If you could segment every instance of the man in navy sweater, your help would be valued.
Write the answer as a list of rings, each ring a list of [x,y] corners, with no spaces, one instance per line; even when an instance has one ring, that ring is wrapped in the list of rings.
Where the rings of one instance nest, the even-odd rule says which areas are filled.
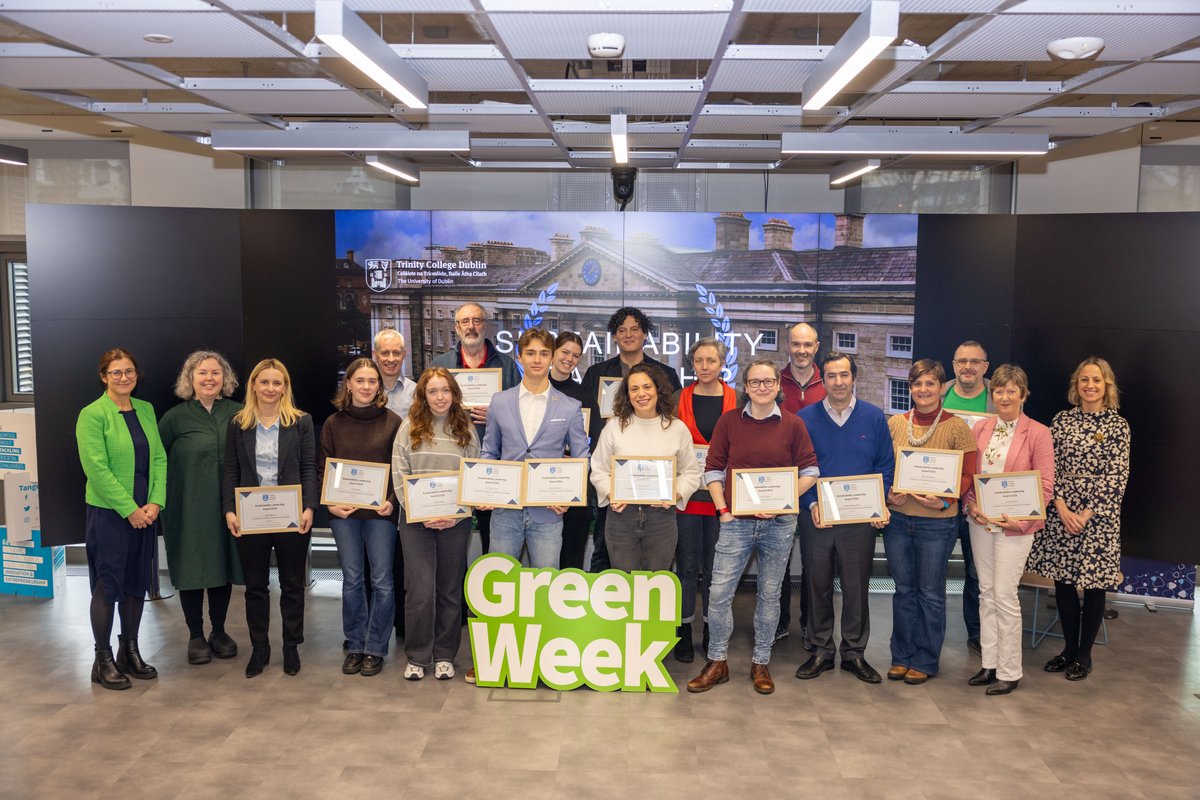
[[[868,588],[877,532],[886,525],[886,517],[875,522],[838,525],[819,524],[816,486],[802,496],[798,525],[803,563],[808,580],[808,636],[815,653],[795,672],[798,679],[812,679],[834,667],[835,647],[833,639],[833,582],[835,571],[841,575],[843,601],[841,623],[841,667],[866,683],[880,683],[881,676],[864,658],[869,632]],[[826,399],[799,411],[814,445],[823,478],[882,473],[885,490],[892,485],[894,466],[892,439],[882,409],[853,396],[858,367],[851,355],[831,351],[822,361]]]

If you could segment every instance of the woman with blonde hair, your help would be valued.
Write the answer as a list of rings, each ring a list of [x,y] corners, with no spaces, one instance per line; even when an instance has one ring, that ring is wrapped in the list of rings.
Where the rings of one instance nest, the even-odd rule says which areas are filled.
[[[342,613],[344,634],[348,645],[342,668],[343,674],[377,675],[382,669],[395,617],[395,603],[392,566],[396,544],[396,503],[393,488],[389,485],[386,499],[381,506],[372,510],[338,505],[327,506],[343,573],[342,592]],[[348,366],[340,389],[332,404],[339,410],[325,421],[320,438],[320,471],[318,485],[323,486],[329,459],[388,464],[401,419],[386,407],[387,399],[380,370],[370,358],[358,358]],[[364,572],[369,563],[371,596],[368,603]]]
[[[167,411],[158,422],[159,433],[167,455],[167,505],[162,516],[164,545],[172,584],[177,589],[189,633],[187,661],[194,665],[209,663],[214,655],[219,658],[235,658],[238,646],[224,629],[233,585],[244,582],[234,540],[224,523],[222,508],[222,473],[228,422],[243,406],[229,397],[238,385],[235,371],[221,354],[203,349],[189,355],[182,366],[174,392],[183,401]],[[205,638],[203,622],[204,592],[208,595],[211,637]]]
[[[1072,373],[1067,398],[1072,407],[1056,414],[1051,425],[1055,462],[1054,501],[1047,510],[1046,526],[1036,535],[1027,568],[1055,581],[1055,594],[1065,642],[1063,651],[1044,665],[1045,672],[1064,672],[1069,681],[1085,680],[1092,668],[1091,651],[1103,619],[1106,593],[1121,580],[1120,510],[1129,473],[1130,433],[1126,420],[1119,414],[1119,392],[1113,369],[1105,359],[1093,356],[1083,360]],[[1078,591],[1083,590],[1082,607]]]
[[[402,512],[399,523],[399,534],[404,554],[405,604],[405,651],[408,661],[403,678],[415,681],[423,678],[426,670],[434,666],[434,678],[447,681],[455,676],[454,662],[461,639],[463,591],[471,529],[471,517],[408,522],[402,491],[404,478],[433,472],[458,471],[461,459],[478,457],[480,442],[456,381],[445,367],[430,367],[419,378],[409,413],[398,430],[392,453],[393,483]]]
[[[270,613],[269,568],[273,550],[278,568],[284,651],[284,673],[294,676],[301,669],[298,646],[303,640],[305,570],[313,512],[319,502],[314,434],[311,416],[295,408],[289,374],[281,361],[265,358],[250,373],[243,409],[229,421],[224,460],[223,506],[227,525],[236,542],[245,577],[246,616],[253,650],[245,670],[247,679],[261,674],[270,657],[269,628]],[[260,487],[299,484],[302,488],[302,516],[296,532],[242,535],[235,510],[235,490],[239,487]]]

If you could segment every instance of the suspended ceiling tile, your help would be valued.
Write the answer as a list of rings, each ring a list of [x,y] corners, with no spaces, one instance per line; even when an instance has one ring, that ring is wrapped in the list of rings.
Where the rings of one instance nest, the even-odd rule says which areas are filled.
[[[654,14],[530,13],[513,14],[493,13],[488,16],[514,59],[582,59],[588,57],[587,39],[590,34],[606,31],[621,32],[626,40],[624,59],[711,59],[722,44],[721,38],[728,16],[724,13]]]
[[[346,5],[360,13],[470,13],[475,10],[470,0],[346,0]],[[225,0],[226,4],[235,11],[258,12],[313,12],[314,0]]]
[[[184,86],[192,93],[226,107],[253,114],[378,114],[384,112],[381,106],[358,94],[347,90],[334,82],[322,79],[262,79],[240,78],[200,79],[186,78]]]
[[[501,59],[459,59],[411,58],[408,63],[426,80],[430,91],[487,92],[521,91],[524,87],[509,63]]]
[[[121,57],[164,58],[204,57],[209,58],[269,58],[294,57],[293,53],[271,38],[233,16],[213,10],[204,12],[153,12],[101,11],[63,13],[55,12],[27,12],[5,13],[11,21],[98,55]],[[175,38],[170,44],[154,44],[142,40],[145,34],[166,34]]]
[[[892,118],[967,119],[1002,116],[1020,111],[1052,97],[1048,94],[995,94],[973,93],[967,94],[923,93],[892,93],[883,96],[863,109],[856,110],[855,117]]]
[[[866,0],[746,0],[742,11],[756,13],[859,13],[866,9]],[[900,9],[901,13],[954,14],[987,13],[1001,5],[1004,0],[900,0]]]
[[[1005,14],[994,17],[971,34],[962,42],[939,56],[941,61],[1047,61],[1051,59],[1045,49],[1048,42],[1060,38],[1082,35],[1098,36],[1107,42],[1100,58],[1105,61],[1127,61],[1148,58],[1200,35],[1200,15],[1072,14]]]
[[[1077,92],[1089,94],[1167,94],[1172,93],[1191,94],[1200,92],[1200,63],[1193,62],[1160,63],[1156,62],[1139,65],[1097,82],[1080,88]]]
[[[0,43],[0,84],[22,89],[61,89],[84,90],[109,89],[164,89],[164,83],[107,61],[47,45],[26,43]]]
[[[774,161],[780,157],[780,142],[776,140],[748,140],[702,139],[694,138],[689,141],[680,159],[706,161]]]
[[[805,80],[819,65],[820,61],[791,61],[734,59],[724,58],[719,64],[712,85],[712,91],[725,92],[785,93],[790,92],[799,93]]]
[[[459,105],[445,104],[432,104],[425,116],[406,115],[405,119],[414,122],[423,121],[433,130],[467,130],[483,133],[549,133],[548,129],[544,118],[531,106],[492,104]]]
[[[1153,117],[1111,116],[1104,114],[1102,109],[1097,109],[1097,115],[1085,117],[1073,116],[1044,116],[1041,112],[1052,112],[1054,109],[1044,109],[1035,112],[1006,119],[980,129],[980,132],[1043,133],[1055,138],[1096,136],[1155,121]]]
[[[175,104],[182,109],[178,111],[161,111],[137,112],[129,109],[133,104],[103,104],[97,103],[92,105],[92,110],[103,115],[149,129],[163,131],[208,132],[215,130],[272,130],[272,126],[244,115],[198,104]]]
[[[477,139],[471,141],[471,156],[475,159],[486,159],[512,161],[547,160],[560,160],[563,156],[562,150],[550,138],[526,139]]]
[[[618,81],[589,79],[585,80],[555,80],[530,80],[530,87],[545,112],[549,114],[604,115],[622,113],[636,115],[691,114],[699,100],[703,82],[680,80],[638,80]]]
[[[676,149],[682,145],[683,139],[683,134],[662,133],[645,133],[641,134],[630,132],[629,137],[629,147],[645,149]],[[584,132],[582,133],[560,133],[559,137],[565,146],[573,149],[596,148],[610,148],[613,144],[610,134],[606,132]]]

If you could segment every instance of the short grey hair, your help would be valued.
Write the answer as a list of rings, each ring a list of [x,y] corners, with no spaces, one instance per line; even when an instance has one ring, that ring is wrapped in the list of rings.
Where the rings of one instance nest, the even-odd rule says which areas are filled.
[[[698,340],[692,344],[687,353],[687,359],[689,363],[693,360],[696,352],[702,347],[712,347],[716,349],[718,353],[719,360],[724,364],[728,352],[728,348],[725,342],[719,338],[711,337],[706,337]]]
[[[222,372],[222,385],[220,393],[220,397],[228,397],[232,395],[239,383],[235,372],[225,357],[219,353],[212,351],[200,350],[192,353],[186,358],[179,375],[173,392],[180,398],[186,400],[193,399],[195,394],[193,383],[194,373],[199,364],[204,360],[212,359],[217,361]]]
[[[401,345],[404,349],[407,349],[406,341],[403,335],[395,328],[385,327],[380,330],[375,336],[373,340],[373,349],[378,352],[382,340],[389,337],[395,337],[400,339]]]

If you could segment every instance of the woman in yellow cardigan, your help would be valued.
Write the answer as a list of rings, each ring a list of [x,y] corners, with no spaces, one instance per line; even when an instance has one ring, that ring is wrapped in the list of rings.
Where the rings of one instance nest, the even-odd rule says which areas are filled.
[[[134,357],[127,351],[117,347],[102,354],[98,374],[107,391],[79,413],[76,429],[77,446],[86,480],[86,546],[92,595],[90,614],[95,642],[95,658],[90,679],[107,689],[129,689],[130,678],[155,679],[158,671],[143,661],[138,648],[138,633],[145,597],[151,580],[159,514],[166,500],[166,454],[161,444],[153,406],[131,396],[140,376]],[[118,654],[115,661],[110,647],[115,608],[120,610],[121,624]]]

